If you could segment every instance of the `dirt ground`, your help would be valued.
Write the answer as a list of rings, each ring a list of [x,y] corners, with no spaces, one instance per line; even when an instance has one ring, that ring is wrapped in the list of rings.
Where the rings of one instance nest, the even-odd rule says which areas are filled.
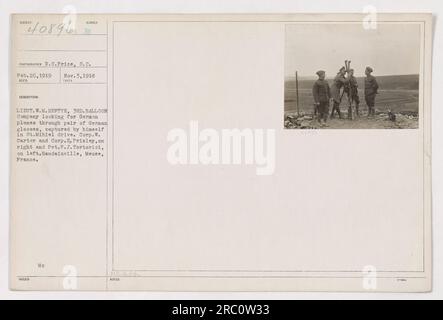
[[[376,113],[376,115],[372,117],[367,117],[365,114],[353,120],[346,119],[347,115],[346,113],[343,114],[345,119],[337,119],[339,118],[330,119],[324,124],[320,124],[312,115],[306,114],[299,114],[292,112],[286,112],[285,115],[284,125],[286,129],[413,129],[418,128],[418,117],[414,115],[403,114],[399,113],[395,113],[395,121],[390,121],[387,113]]]

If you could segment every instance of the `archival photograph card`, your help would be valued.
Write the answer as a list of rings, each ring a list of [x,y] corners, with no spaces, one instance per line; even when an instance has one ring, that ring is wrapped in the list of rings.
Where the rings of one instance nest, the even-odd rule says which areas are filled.
[[[432,290],[431,201],[431,92],[432,14],[205,14],[159,15],[131,14],[66,14],[16,14],[11,16],[10,82],[11,86],[11,204],[10,289],[17,290],[285,291],[426,292]]]

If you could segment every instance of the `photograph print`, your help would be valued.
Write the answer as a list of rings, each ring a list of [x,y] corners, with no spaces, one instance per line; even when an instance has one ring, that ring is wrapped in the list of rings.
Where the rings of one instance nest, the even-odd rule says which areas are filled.
[[[421,35],[420,24],[414,23],[396,23],[380,22],[373,28],[365,28],[364,23],[345,23],[287,24],[285,31],[285,78],[284,101],[284,128],[289,129],[416,129],[419,125],[419,100]]]

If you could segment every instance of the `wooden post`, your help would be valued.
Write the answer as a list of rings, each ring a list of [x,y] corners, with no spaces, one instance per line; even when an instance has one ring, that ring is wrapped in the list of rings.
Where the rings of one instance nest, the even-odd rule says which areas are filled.
[[[296,84],[296,105],[297,115],[300,115],[299,100],[299,95],[298,78],[298,74],[297,70],[295,74]]]

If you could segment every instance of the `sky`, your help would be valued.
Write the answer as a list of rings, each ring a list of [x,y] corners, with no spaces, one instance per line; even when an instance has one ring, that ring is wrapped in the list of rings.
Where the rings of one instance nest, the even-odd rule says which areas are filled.
[[[400,24],[378,23],[377,30],[365,30],[360,22],[355,24],[295,24],[286,26],[285,69],[285,77],[294,77],[296,69],[300,77],[316,77],[315,73],[319,70],[326,70],[326,77],[333,77],[341,66],[344,66],[344,60],[351,60],[351,66],[355,71],[355,76],[363,76],[366,66],[371,66],[374,70],[374,75],[387,75],[418,74],[420,70],[420,24]]]

